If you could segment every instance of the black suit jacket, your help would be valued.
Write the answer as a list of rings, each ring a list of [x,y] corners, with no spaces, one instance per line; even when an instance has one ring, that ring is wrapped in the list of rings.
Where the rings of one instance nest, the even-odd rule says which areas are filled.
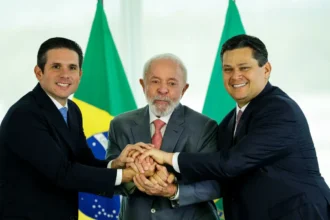
[[[223,185],[225,220],[269,220],[287,220],[306,219],[310,220],[321,219],[329,219],[330,190],[320,173],[316,153],[306,118],[297,104],[279,88],[273,86],[268,83],[264,89],[256,98],[251,101],[243,113],[237,128],[236,137],[232,138],[235,124],[236,109],[232,110],[219,125],[218,137],[221,150],[215,154],[191,154],[181,153],[178,159],[181,175],[191,180],[212,179],[220,179]]]
[[[62,116],[52,101],[38,84],[33,91],[28,93],[10,108],[3,120],[0,129],[0,219],[60,220],[77,219],[78,211],[78,191],[94,193],[102,195],[112,196],[117,170],[105,169],[108,162],[95,159],[86,142],[82,127],[82,117],[79,109],[75,103],[68,101],[68,127]]]

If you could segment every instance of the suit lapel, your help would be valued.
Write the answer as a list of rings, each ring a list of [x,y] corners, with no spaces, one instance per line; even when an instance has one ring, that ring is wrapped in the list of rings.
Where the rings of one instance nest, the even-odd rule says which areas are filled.
[[[224,138],[222,139],[226,141],[225,146],[228,146],[229,147],[233,145],[234,139],[233,137],[235,126],[236,109],[234,109],[233,113],[232,111],[232,116],[230,117],[229,122],[227,128],[225,132],[225,137],[221,137]]]
[[[68,115],[68,125],[67,125],[69,129],[70,133],[70,137],[75,137],[79,138],[79,132],[80,130],[79,125],[79,121],[78,116],[74,110],[75,107],[69,99],[68,102],[68,108],[69,106]]]
[[[243,113],[241,117],[238,125],[236,129],[236,134],[234,140],[235,138],[234,144],[235,144],[242,138],[246,135],[246,129],[248,122],[248,121],[251,117],[251,115],[255,106],[257,106],[259,101],[267,94],[272,91],[273,87],[269,82],[268,82],[265,87],[260,94],[253,99],[251,101],[246,108]]]
[[[66,124],[61,114],[55,105],[43,90],[39,84],[38,84],[33,91],[36,97],[37,102],[39,106],[40,106],[43,113],[49,123],[59,134],[69,147],[72,152],[73,152],[73,149],[71,149],[75,145],[73,140],[71,136],[70,137],[70,132],[69,128]]]
[[[184,123],[184,110],[183,105],[179,104],[172,114],[165,131],[161,147],[161,150],[168,152],[174,152],[175,147],[184,129],[183,125]]]
[[[136,124],[136,126],[132,127],[131,130],[134,141],[136,143],[138,142],[151,143],[150,125],[149,122],[149,113],[148,106],[145,107],[138,112],[137,113],[135,122]]]

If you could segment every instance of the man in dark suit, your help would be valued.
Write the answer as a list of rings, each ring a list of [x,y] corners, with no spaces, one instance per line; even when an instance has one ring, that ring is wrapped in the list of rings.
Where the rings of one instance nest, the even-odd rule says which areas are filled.
[[[272,67],[268,61],[268,55],[265,45],[257,38],[246,35],[238,35],[228,40],[222,47],[221,56],[223,67],[223,77],[226,90],[237,101],[237,107],[230,112],[219,125],[218,138],[220,151],[212,154],[174,153],[175,155],[154,150],[145,153],[141,158],[152,155],[156,161],[173,165],[175,169],[181,173],[184,178],[196,181],[214,179],[221,181],[224,204],[224,211],[226,220],[268,220],[317,220],[326,220],[330,218],[329,212],[330,194],[329,188],[320,173],[316,153],[306,118],[297,103],[279,88],[271,85],[268,81]]]
[[[43,43],[38,50],[37,65],[34,70],[39,83],[33,90],[25,95],[10,108],[3,120],[0,129],[0,220],[19,220],[23,219],[44,220],[69,220],[78,219],[78,191],[87,192],[112,197],[115,184],[118,185],[122,182],[132,181],[133,174],[132,170],[121,170],[107,169],[108,161],[96,160],[87,145],[82,127],[82,118],[80,110],[75,103],[67,98],[76,91],[82,74],[81,67],[83,56],[81,49],[78,44],[68,39],[62,38],[51,38]],[[140,146],[128,146],[122,153],[115,162],[123,165],[131,160],[126,157],[132,149],[141,150]]]
[[[181,99],[188,87],[187,80],[187,71],[181,60],[172,54],[161,54],[152,58],[145,64],[143,77],[140,81],[148,103],[146,107],[116,116],[111,122],[109,133],[109,145],[107,154],[110,160],[116,158],[126,145],[138,142],[151,143],[157,148],[169,152],[217,152],[216,137],[217,125],[215,121],[180,104]],[[120,219],[127,220],[143,220],[147,219],[164,220],[217,220],[218,218],[213,200],[220,197],[220,190],[219,183],[213,180],[190,183],[184,180],[179,174],[175,173],[177,181],[173,183],[167,182],[167,174],[174,173],[173,169],[168,170],[164,167],[157,166],[155,174],[146,179],[143,167],[139,170],[139,163],[128,165],[136,168],[137,175],[133,178],[134,182],[129,184],[124,184],[118,187],[118,192],[124,195],[120,213]],[[162,186],[162,182],[168,183]]]

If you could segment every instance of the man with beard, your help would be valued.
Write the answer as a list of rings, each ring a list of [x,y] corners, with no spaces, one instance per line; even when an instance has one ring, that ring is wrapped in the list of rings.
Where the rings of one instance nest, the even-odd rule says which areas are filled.
[[[108,159],[115,159],[127,145],[139,142],[148,143],[158,149],[169,152],[217,152],[216,138],[217,122],[179,103],[188,88],[186,68],[179,58],[171,54],[161,54],[152,58],[145,64],[143,77],[140,81],[148,103],[146,107],[119,115],[111,121],[109,133],[109,145],[107,153]],[[215,206],[212,200],[220,197],[220,188],[218,182],[213,180],[193,183],[189,183],[171,168],[158,165],[148,157],[142,164],[137,163],[126,164],[136,171],[137,175],[133,178],[133,182],[119,186],[117,192],[124,195],[120,213],[120,219],[127,220],[133,219],[137,220],[152,219],[190,220],[195,219],[212,220],[218,219]],[[145,175],[144,167],[148,167],[153,171],[156,165],[156,172],[151,176]],[[170,173],[174,174],[177,179],[173,182],[167,179]],[[123,168],[114,161],[111,168]]]

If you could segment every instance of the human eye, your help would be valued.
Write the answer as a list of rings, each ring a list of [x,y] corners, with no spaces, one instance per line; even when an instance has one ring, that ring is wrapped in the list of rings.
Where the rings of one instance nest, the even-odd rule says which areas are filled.
[[[244,67],[240,67],[241,72],[242,71],[246,71],[250,69],[250,67],[246,66],[242,66]]]
[[[70,70],[77,70],[79,68],[75,65],[71,65],[70,68]]]
[[[152,78],[151,83],[155,84],[159,83],[159,80],[155,79],[153,79]]]
[[[54,69],[60,69],[60,65],[58,64],[53,64],[52,67]]]
[[[171,86],[176,86],[177,84],[178,83],[174,81],[170,81],[168,84]]]
[[[226,67],[222,70],[226,73],[228,73],[232,72],[233,69],[228,67]]]

